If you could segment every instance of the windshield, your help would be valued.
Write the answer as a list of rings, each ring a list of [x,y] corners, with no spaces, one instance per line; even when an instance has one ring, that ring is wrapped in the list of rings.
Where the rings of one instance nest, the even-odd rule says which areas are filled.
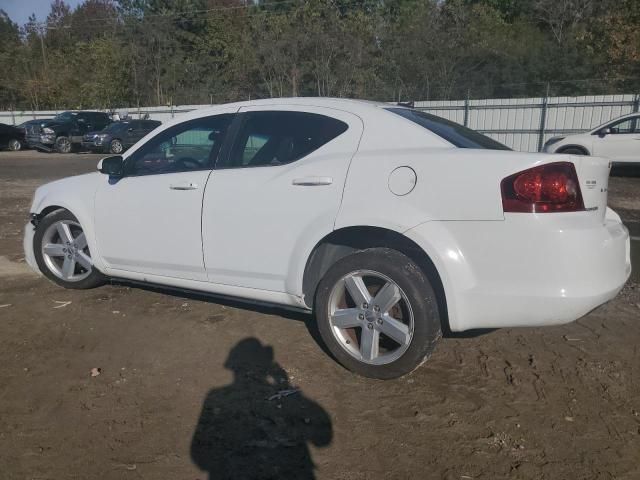
[[[404,108],[387,108],[387,110],[403,117],[413,122],[434,133],[459,148],[483,149],[502,150],[511,150],[510,148],[486,136],[452,121],[420,111]]]
[[[72,112],[62,112],[54,117],[54,120],[62,121],[66,121],[71,120],[78,114],[76,114]]]

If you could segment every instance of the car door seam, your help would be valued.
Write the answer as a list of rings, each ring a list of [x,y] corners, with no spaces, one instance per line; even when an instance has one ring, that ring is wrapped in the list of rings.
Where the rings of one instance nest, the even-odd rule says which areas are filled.
[[[362,139],[364,136],[364,128],[365,130],[364,122],[360,116],[353,114],[360,122],[362,127],[360,135],[354,153],[351,155],[343,181],[339,205],[335,216],[333,220],[332,231],[336,230],[336,224],[339,217],[341,213],[343,207],[344,195],[346,188],[346,184],[348,180],[349,176],[350,169],[354,158],[357,154],[359,150]]]

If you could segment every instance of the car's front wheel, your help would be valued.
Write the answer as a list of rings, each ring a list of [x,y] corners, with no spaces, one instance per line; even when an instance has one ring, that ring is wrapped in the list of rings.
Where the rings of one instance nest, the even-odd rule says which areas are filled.
[[[319,284],[315,300],[315,313],[320,334],[330,351],[343,366],[363,376],[382,379],[396,378],[412,371],[420,365],[429,357],[441,335],[441,325],[436,296],[428,278],[419,266],[404,254],[388,248],[374,248],[356,252],[337,261],[328,271]]]
[[[124,151],[124,147],[120,139],[113,139],[110,143],[109,149],[111,154],[120,154]]]
[[[33,242],[34,254],[40,271],[49,279],[65,288],[78,289],[94,288],[104,283],[104,276],[94,267],[84,231],[77,219],[69,211],[59,210],[44,217],[38,225]]]

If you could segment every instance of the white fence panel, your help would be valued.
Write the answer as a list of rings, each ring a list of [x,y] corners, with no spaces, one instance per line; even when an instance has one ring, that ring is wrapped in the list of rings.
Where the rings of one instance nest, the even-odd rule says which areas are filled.
[[[536,152],[552,136],[588,131],[605,122],[631,112],[638,111],[640,106],[640,95],[636,94],[610,95],[567,97],[494,99],[441,101],[414,101],[414,107],[453,121],[484,133],[515,150]],[[184,105],[132,108],[119,108],[108,111],[135,118],[148,118],[165,122],[182,113],[210,105]],[[27,120],[51,118],[61,111],[0,111],[0,123],[19,124]]]
[[[568,134],[591,130],[601,124],[625,114],[639,110],[640,96],[626,93],[625,95],[602,95],[596,96],[502,99],[489,99],[462,101],[436,101],[414,102],[415,108],[452,120],[484,133],[516,150],[536,152],[551,137],[563,134]]]

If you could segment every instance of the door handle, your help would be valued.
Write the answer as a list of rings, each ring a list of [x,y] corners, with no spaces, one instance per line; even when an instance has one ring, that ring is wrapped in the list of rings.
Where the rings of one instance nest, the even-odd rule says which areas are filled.
[[[194,183],[190,182],[183,182],[185,183],[171,184],[169,189],[182,191],[187,190],[196,190],[198,187],[198,185]]]
[[[298,186],[315,186],[330,185],[333,183],[333,179],[330,177],[313,177],[308,177],[300,178],[292,180],[292,184]]]

